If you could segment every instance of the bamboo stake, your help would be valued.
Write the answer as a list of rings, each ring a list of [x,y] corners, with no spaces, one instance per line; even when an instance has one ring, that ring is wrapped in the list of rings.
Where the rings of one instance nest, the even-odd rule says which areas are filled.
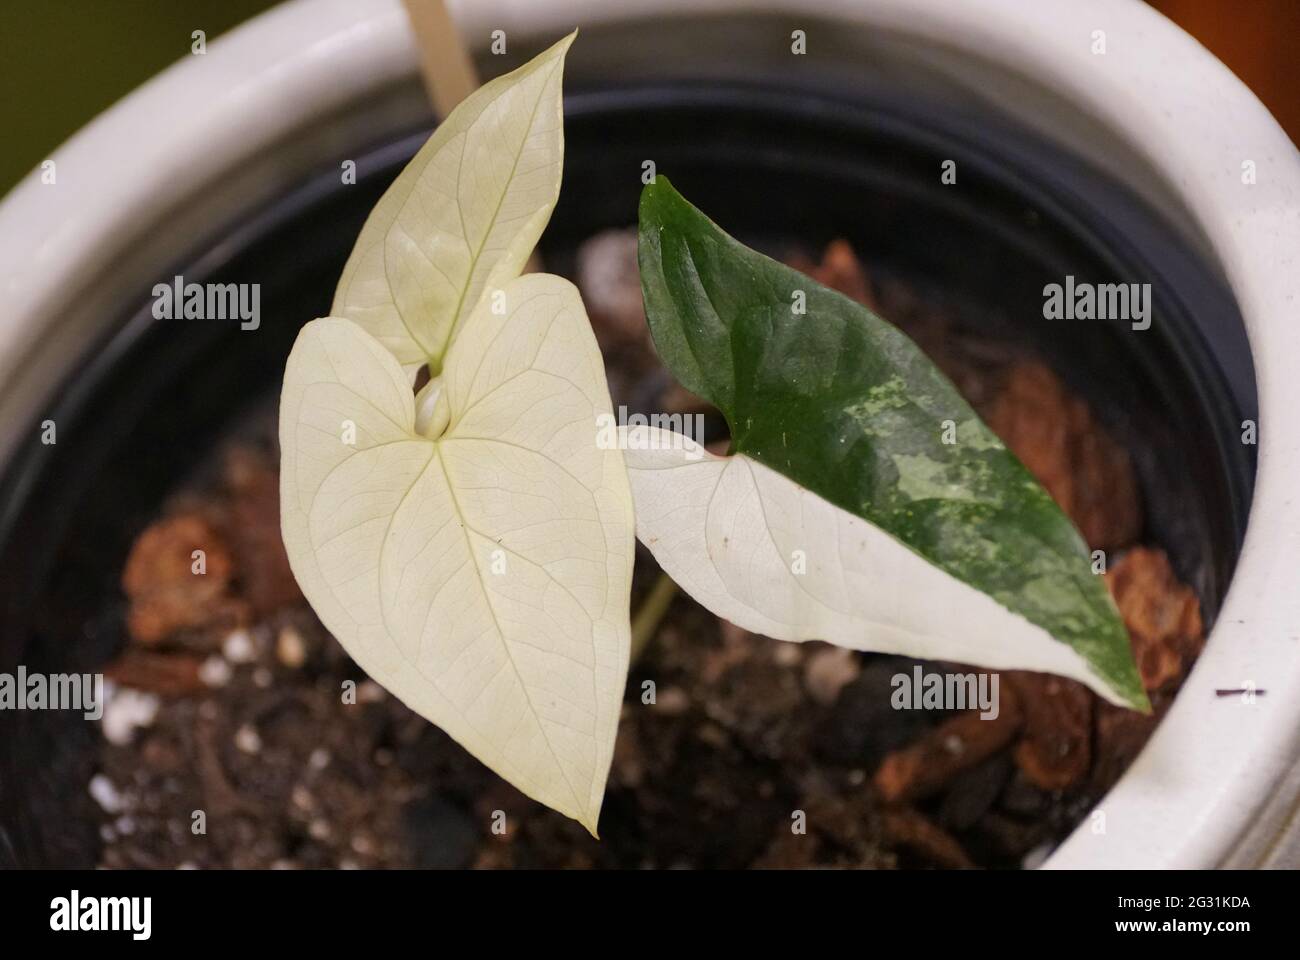
[[[416,40],[425,87],[438,117],[443,119],[467,96],[479,86],[479,78],[468,51],[443,0],[403,0]]]

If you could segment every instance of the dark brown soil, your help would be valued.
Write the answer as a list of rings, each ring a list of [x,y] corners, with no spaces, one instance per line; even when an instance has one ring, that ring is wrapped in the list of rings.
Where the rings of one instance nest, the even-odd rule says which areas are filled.
[[[324,630],[297,591],[279,543],[274,411],[270,408],[218,451],[206,472],[178,493],[137,541],[123,575],[130,642],[107,672],[114,681],[98,772],[89,787],[102,813],[103,867],[779,867],[1016,866],[1038,862],[1080,820],[1135,756],[1157,720],[1110,707],[1078,684],[1045,675],[1004,672],[999,718],[892,709],[890,677],[913,668],[910,660],[770,640],[740,631],[680,595],[631,673],[597,842],[575,823],[523,797],[361,673]],[[1200,648],[1203,632],[1196,597],[1176,580],[1161,549],[1142,545],[1142,504],[1129,458],[1051,371],[1031,357],[964,332],[957,307],[919,299],[906,285],[869,278],[846,244],[835,243],[817,263],[795,255],[792,262],[899,323],[937,362],[1070,514],[1089,542],[1112,557],[1107,579],[1129,626],[1143,675],[1160,716]],[[705,408],[663,376],[646,334],[629,235],[597,236],[579,252],[577,276],[606,356],[615,403],[685,413]],[[639,552],[633,606],[659,575],[651,557]]]

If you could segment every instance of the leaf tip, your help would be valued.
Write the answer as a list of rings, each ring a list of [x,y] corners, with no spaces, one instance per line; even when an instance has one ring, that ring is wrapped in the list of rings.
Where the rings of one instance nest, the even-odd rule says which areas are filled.
[[[1154,712],[1150,699],[1141,682],[1139,677],[1135,687],[1131,688],[1124,692],[1125,706],[1137,712],[1149,716]]]
[[[575,27],[575,29],[553,44],[542,56],[548,58],[553,55],[562,60],[565,58],[569,49],[577,38],[579,32],[579,28]]]
[[[644,185],[640,200],[640,212],[644,213],[648,204],[654,203],[661,197],[679,197],[680,195],[666,176],[657,173]]]
[[[554,809],[560,810],[579,824],[597,841],[601,839],[598,829],[606,785],[602,776],[600,785],[584,803],[581,797],[574,795],[575,805],[568,810],[552,805]]]
[[[638,221],[641,246],[648,242],[657,245],[658,236],[663,230],[670,217],[674,204],[684,203],[684,199],[665,175],[657,174],[643,187],[638,206]],[[647,267],[647,263],[642,263],[643,276]]]
[[[1153,708],[1136,662],[1131,653],[1122,664],[1107,671],[1102,669],[1102,664],[1092,660],[1090,665],[1100,684],[1093,684],[1095,690],[1115,705],[1147,715],[1153,714]],[[1129,642],[1127,629],[1123,633],[1127,646]]]
[[[1102,590],[1110,614],[1105,619],[1106,633],[1110,641],[1109,655],[1094,650],[1086,656],[1093,671],[1104,686],[1106,697],[1117,705],[1149,716],[1154,712],[1137,662],[1132,636],[1117,605],[1108,591]]]

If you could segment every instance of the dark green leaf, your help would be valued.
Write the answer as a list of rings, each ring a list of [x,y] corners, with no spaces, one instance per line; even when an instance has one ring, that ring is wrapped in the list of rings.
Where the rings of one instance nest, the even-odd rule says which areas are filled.
[[[1072,524],[1030,474],[981,421],[948,380],[905,335],[861,305],[734,240],[688,202],[662,176],[644,189],[640,205],[640,268],[647,314],[659,355],[684,386],[720,408],[732,428],[732,452],[746,454],[843,509],[879,527],[936,566],[986,594],[1075,649],[1113,690],[1137,708],[1148,708],[1125,628],[1101,577],[1092,573],[1088,551]],[[794,310],[801,291],[807,311]]]

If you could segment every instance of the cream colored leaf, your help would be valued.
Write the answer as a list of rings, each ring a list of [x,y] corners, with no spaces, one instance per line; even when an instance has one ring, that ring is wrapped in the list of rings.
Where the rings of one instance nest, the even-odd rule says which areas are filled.
[[[395,356],[411,376],[428,361],[437,373],[452,339],[486,292],[519,275],[547,223],[559,194],[563,155],[561,84],[564,58],[573,38],[571,34],[519,69],[491,81],[467,97],[436,130],[378,202],[362,230],[338,284],[331,314],[358,322]]]
[[[316,613],[368,674],[527,794],[596,830],[627,671],[629,644],[629,594],[634,542],[631,496],[622,453],[597,446],[597,417],[611,412],[601,357],[575,287],[555,276],[529,274],[503,287],[505,312],[498,316],[486,300],[474,313],[448,353],[439,391],[422,391],[426,406],[417,429],[416,398],[399,364],[378,341],[348,319],[313,320],[300,334],[288,362],[280,411],[282,530],[293,572]]]
[[[975,664],[992,669],[1019,669],[1048,672],[1079,680],[1113,703],[1129,705],[1097,675],[1074,649],[983,593],[933,565],[888,534],[747,456],[716,457],[688,438],[652,427],[633,427],[622,433],[636,507],[637,535],[672,579],[711,612],[748,630],[787,641],[822,640],[853,649]],[[1040,587],[1048,597],[1056,587],[1046,581]]]

